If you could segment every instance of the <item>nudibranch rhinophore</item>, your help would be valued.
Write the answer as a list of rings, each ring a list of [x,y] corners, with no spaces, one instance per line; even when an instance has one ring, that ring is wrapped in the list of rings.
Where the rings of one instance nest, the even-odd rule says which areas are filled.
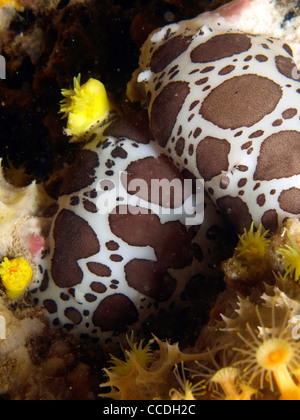
[[[219,24],[208,26],[198,18],[169,25],[151,34],[142,49],[139,68],[128,89],[133,93],[138,85],[142,97],[147,103],[151,129],[154,137],[179,170],[187,169],[197,178],[204,179],[206,190],[212,200],[239,232],[249,228],[253,220],[256,227],[261,223],[266,230],[275,231],[286,218],[300,216],[300,124],[299,119],[300,77],[295,64],[292,50],[286,42],[266,36],[254,35],[224,28]]]
[[[61,327],[84,338],[90,337],[105,344],[133,330],[137,331],[148,318],[162,311],[190,306],[189,298],[197,300],[197,290],[201,298],[206,287],[211,288],[220,274],[220,255],[216,250],[224,232],[222,219],[212,204],[207,200],[204,221],[201,225],[186,225],[186,217],[193,215],[195,194],[192,186],[186,191],[184,185],[184,176],[161,152],[159,145],[152,140],[146,113],[142,112],[129,122],[125,119],[117,120],[106,127],[104,143],[103,135],[93,132],[91,142],[85,145],[64,179],[49,236],[49,248],[40,265],[40,278],[32,293],[34,300],[45,309],[51,326]],[[169,185],[175,180],[182,188],[179,195],[174,193],[152,194],[157,184],[162,181]]]

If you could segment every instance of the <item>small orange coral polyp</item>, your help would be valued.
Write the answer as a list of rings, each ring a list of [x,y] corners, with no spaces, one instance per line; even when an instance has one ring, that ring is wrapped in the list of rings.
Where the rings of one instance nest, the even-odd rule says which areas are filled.
[[[289,362],[293,356],[293,351],[290,345],[286,340],[278,338],[274,338],[266,341],[257,349],[256,357],[259,365],[266,369],[271,370],[275,369],[280,366]]]

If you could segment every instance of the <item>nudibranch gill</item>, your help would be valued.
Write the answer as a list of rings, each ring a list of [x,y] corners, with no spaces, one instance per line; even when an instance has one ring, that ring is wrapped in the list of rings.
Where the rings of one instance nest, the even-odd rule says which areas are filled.
[[[128,93],[139,89],[148,109],[151,130],[155,139],[178,168],[189,170],[195,177],[204,179],[206,190],[212,200],[240,234],[244,228],[249,229],[253,221],[257,229],[261,222],[264,228],[274,232],[286,218],[300,216],[300,124],[299,120],[300,78],[293,57],[293,51],[286,42],[269,37],[222,29],[222,25],[199,25],[198,18],[169,25],[153,33],[143,46],[138,70],[129,86]]]
[[[90,338],[107,345],[113,340],[119,340],[132,330],[138,331],[149,317],[175,309],[190,306],[189,298],[203,297],[207,290],[214,287],[215,281],[220,275],[220,257],[217,249],[224,233],[223,222],[219,214],[211,203],[207,200],[204,221],[201,225],[185,225],[186,214],[193,215],[194,197],[192,184],[188,194],[178,195],[172,194],[152,195],[152,180],[184,183],[184,176],[161,152],[160,146],[152,140],[146,112],[142,112],[130,120],[126,118],[116,120],[105,129],[104,136],[94,131],[90,142],[85,145],[65,177],[60,193],[48,240],[48,251],[40,263],[40,276],[31,293],[36,303],[43,307],[52,327],[60,327],[83,338]],[[140,189],[141,181],[145,187]]]

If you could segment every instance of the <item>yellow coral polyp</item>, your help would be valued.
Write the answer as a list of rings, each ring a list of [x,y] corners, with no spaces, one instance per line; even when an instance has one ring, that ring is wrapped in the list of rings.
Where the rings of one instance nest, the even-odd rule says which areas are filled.
[[[131,349],[124,351],[126,360],[122,360],[112,356],[110,362],[113,366],[103,369],[109,380],[101,385],[101,387],[110,387],[111,391],[107,394],[99,394],[103,397],[121,400],[160,399],[170,396],[170,390],[168,386],[168,380],[174,366],[181,361],[193,361],[197,359],[197,354],[184,354],[179,350],[178,343],[172,344],[153,338],[159,344],[159,350],[152,350],[153,339],[144,346],[142,341],[138,344],[128,340]],[[189,381],[187,390],[186,383],[183,383],[183,391],[178,391],[178,395],[184,396],[185,391],[190,392],[190,386],[194,393],[199,391],[197,385],[191,385]]]
[[[138,343],[133,342],[133,337],[129,338],[127,336],[127,341],[129,345],[130,350],[125,351],[125,360],[120,359],[112,355],[111,356],[111,366],[108,370],[115,375],[120,377],[124,377],[128,375],[132,372],[133,368],[132,361],[133,357],[136,362],[141,368],[145,368],[151,361],[153,357],[153,352],[152,352],[150,343],[147,343],[144,347],[143,340]]]
[[[22,7],[19,1],[17,0],[0,0],[0,8],[3,7],[13,7],[17,9],[21,9]]]
[[[259,365],[263,366],[267,370],[276,370],[277,367],[282,365],[288,363],[292,356],[293,352],[291,347],[287,341],[279,338],[275,338],[267,341],[260,346],[257,351],[256,357]]]
[[[293,369],[292,361],[296,358],[295,352],[292,345],[286,340],[275,338],[267,341],[260,346],[257,351],[257,358],[258,364],[262,366],[267,371],[271,371],[281,394],[280,399],[283,400],[300,400],[300,388],[298,384],[296,384],[291,374]],[[297,365],[299,367],[299,359]]]
[[[251,400],[252,398],[257,392],[256,390],[247,384],[243,383],[240,379],[240,372],[238,368],[232,367],[226,367],[217,371],[211,379],[211,382],[219,385],[222,389],[224,396],[221,397],[226,400]]]
[[[240,241],[239,245],[236,248],[238,258],[242,258],[248,261],[248,262],[252,262],[263,259],[266,253],[266,250],[271,241],[266,238],[268,231],[262,233],[262,226],[261,224],[256,232],[254,232],[254,224],[253,222],[250,229],[248,232],[244,228],[244,234],[239,237]]]
[[[293,237],[289,234],[289,239],[291,243],[291,247],[290,245],[286,245],[285,248],[281,248],[278,253],[284,258],[285,266],[285,275],[290,277],[293,278],[297,283],[300,279],[300,247]]]
[[[0,265],[0,275],[4,286],[6,290],[7,297],[11,299],[15,299],[20,296],[22,292],[26,289],[32,278],[33,274],[30,264],[22,258],[17,258],[10,260],[8,258],[4,258],[4,261]]]
[[[78,136],[88,131],[91,126],[96,123],[99,124],[105,120],[110,110],[110,106],[105,87],[101,82],[95,79],[91,78],[84,84],[80,86],[81,78],[80,73],[77,78],[74,76],[74,88],[70,90],[68,89],[62,89],[62,94],[65,98],[60,103],[61,107],[59,112],[64,114],[61,119],[68,118],[67,127],[67,134],[71,135]]]
[[[247,348],[241,349],[235,349],[243,355],[243,359],[239,363],[246,366],[244,371],[251,376],[250,382],[260,377],[260,388],[263,389],[265,378],[267,378],[270,385],[271,391],[274,391],[273,384],[274,379],[280,394],[280,400],[300,400],[300,384],[294,381],[296,376],[294,373],[298,372],[300,368],[300,349],[299,345],[288,332],[284,329],[284,325],[281,333],[277,337],[272,335],[270,337],[263,327],[260,331],[263,336],[262,340],[252,331],[248,324],[248,329],[255,342],[250,342],[240,334],[238,334],[243,341],[247,344]],[[272,332],[276,329],[273,326]]]
[[[184,367],[183,362],[181,362],[181,369],[182,373],[180,373],[178,364],[176,364],[173,372],[175,377],[180,385],[181,389],[172,388],[169,393],[171,400],[197,400],[196,397],[204,395],[206,391],[205,390],[204,380],[198,382],[193,384],[190,380],[186,379]]]

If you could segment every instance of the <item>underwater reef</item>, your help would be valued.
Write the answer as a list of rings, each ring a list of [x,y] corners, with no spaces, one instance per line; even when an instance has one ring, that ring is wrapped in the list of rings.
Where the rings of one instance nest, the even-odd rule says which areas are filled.
[[[300,159],[299,96],[300,30],[299,4],[295,1],[239,0],[232,1],[158,0],[124,2],[111,0],[21,0],[0,2],[0,262],[0,400],[300,400]]]
[[[154,338],[148,343],[129,341],[130,348],[125,351],[122,358],[112,357],[105,370],[108,380],[101,385],[111,387],[109,396],[116,399],[140,399],[199,400],[299,400],[299,380],[300,352],[299,337],[299,277],[297,273],[299,269],[299,219],[288,221],[281,231],[267,239],[260,231],[253,233],[253,227],[242,235],[232,257],[224,263],[225,280],[229,287],[218,298],[210,314],[210,320],[202,331],[195,344],[184,352],[180,351],[178,344],[173,344]]]

